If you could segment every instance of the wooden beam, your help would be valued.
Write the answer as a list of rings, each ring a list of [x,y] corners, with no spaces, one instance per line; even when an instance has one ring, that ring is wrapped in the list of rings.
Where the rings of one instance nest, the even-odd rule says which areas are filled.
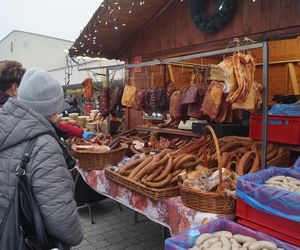
[[[277,61],[269,62],[269,65],[274,64],[281,64],[296,63],[300,63],[300,59],[293,59],[295,60],[291,60]],[[254,65],[258,66],[262,66],[262,63],[257,63]]]
[[[174,84],[175,82],[175,81],[173,73],[172,67],[169,63],[167,66],[170,79]]]
[[[288,63],[289,73],[292,83],[293,89],[293,91],[295,95],[299,95],[299,88],[297,80],[297,78],[295,70],[293,63]]]

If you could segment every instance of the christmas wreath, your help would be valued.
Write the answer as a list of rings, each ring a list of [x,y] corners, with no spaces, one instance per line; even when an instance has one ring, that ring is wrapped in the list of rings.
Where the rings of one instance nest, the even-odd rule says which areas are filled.
[[[235,11],[236,7],[236,0],[217,0],[217,4],[218,6],[216,12],[211,15],[208,15],[205,10],[206,6],[210,0],[189,0],[189,10],[191,18],[194,23],[199,30],[208,33],[213,33],[222,28],[232,17]]]

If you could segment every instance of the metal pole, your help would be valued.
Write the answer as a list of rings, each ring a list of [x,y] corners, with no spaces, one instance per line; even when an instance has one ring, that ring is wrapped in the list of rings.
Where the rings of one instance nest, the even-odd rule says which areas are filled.
[[[77,70],[80,71],[92,70],[97,69],[103,69],[110,68],[108,69],[113,69],[117,68],[116,69],[120,68],[121,69],[125,67],[125,64],[121,64],[117,65],[113,65],[93,67],[83,68]]]
[[[266,167],[267,159],[267,146],[268,126],[268,92],[269,72],[269,57],[268,42],[266,41],[264,42],[263,43],[263,103],[262,124],[262,149],[261,147],[262,152],[261,165],[261,169],[263,169]]]
[[[106,68],[106,86],[108,89],[109,85],[109,80],[110,68]],[[107,121],[107,134],[110,134],[110,122],[111,118],[110,120],[110,115],[106,117]]]
[[[213,56],[218,55],[226,54],[234,52],[238,50],[248,50],[252,49],[261,48],[263,47],[263,43],[256,43],[254,44],[241,46],[239,47],[228,48],[224,49],[205,52],[194,54],[189,55],[170,58],[162,60],[155,59],[151,61],[144,62],[136,64],[129,64],[104,66],[105,67],[109,67],[110,70],[117,69],[128,68],[141,67],[145,67],[157,65],[162,64],[166,64],[174,62],[178,62],[186,60],[194,59]],[[86,70],[95,69],[93,66],[92,68],[87,68],[81,70]]]

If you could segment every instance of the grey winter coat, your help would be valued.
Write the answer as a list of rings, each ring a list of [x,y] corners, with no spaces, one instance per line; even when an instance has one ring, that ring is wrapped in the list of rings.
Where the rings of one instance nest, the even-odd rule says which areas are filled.
[[[20,161],[26,147],[30,139],[46,132],[52,135],[41,135],[37,141],[33,151],[31,159],[27,166],[27,171],[26,175],[31,183],[35,197],[39,205],[46,230],[48,234],[54,237],[67,246],[72,246],[77,245],[83,240],[83,232],[79,218],[75,202],[73,198],[74,186],[70,173],[66,166],[62,151],[55,138],[56,136],[54,129],[48,120],[30,109],[19,103],[18,100],[10,98],[5,104],[0,112],[0,225],[1,225],[5,211],[14,192],[15,186],[15,170]]]

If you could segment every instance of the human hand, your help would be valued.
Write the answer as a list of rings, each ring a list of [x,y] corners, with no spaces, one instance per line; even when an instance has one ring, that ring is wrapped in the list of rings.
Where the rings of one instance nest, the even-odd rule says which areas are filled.
[[[92,132],[83,132],[82,137],[84,140],[89,141],[90,141],[90,140],[92,137],[96,137],[96,133]]]

